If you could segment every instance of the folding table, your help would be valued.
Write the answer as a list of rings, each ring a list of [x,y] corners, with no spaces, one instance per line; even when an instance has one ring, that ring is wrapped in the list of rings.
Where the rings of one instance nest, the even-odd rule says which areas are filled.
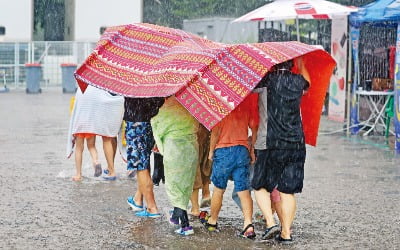
[[[391,96],[395,96],[393,91],[373,91],[357,90],[356,92],[358,104],[360,104],[360,97],[365,97],[368,106],[371,113],[368,118],[364,121],[360,120],[359,125],[361,125],[359,132],[368,127],[370,128],[367,131],[363,133],[364,136],[368,135],[372,131],[378,131],[378,126],[383,127],[383,132],[385,132],[387,128],[386,124],[385,119],[387,119],[385,112],[388,103]],[[394,132],[389,130],[390,134],[394,134]],[[360,105],[358,105],[359,109]]]

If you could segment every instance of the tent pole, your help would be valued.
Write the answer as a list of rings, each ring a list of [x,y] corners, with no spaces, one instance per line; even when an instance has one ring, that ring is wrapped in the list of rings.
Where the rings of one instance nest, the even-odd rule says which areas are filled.
[[[296,17],[296,25],[297,37],[297,41],[300,41],[299,26],[299,20],[297,16]]]
[[[352,83],[351,79],[352,73],[352,59],[353,61],[352,54],[352,45],[350,37],[350,31],[348,27],[347,39],[348,49],[348,54],[347,58],[348,58],[347,62],[348,64],[348,68],[346,76],[347,80],[347,110],[346,115],[347,129],[346,134],[349,135],[350,135],[350,125],[351,125],[350,121],[351,117],[350,118],[351,106],[351,95]]]

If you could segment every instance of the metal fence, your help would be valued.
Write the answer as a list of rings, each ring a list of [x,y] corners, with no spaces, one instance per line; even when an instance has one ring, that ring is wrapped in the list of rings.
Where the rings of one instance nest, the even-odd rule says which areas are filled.
[[[20,43],[0,42],[0,85],[6,85],[7,87],[22,88],[26,88],[26,75],[25,64],[32,63],[39,63],[41,66],[42,74],[41,87],[54,86],[62,85],[61,64],[67,63],[81,64],[84,60],[92,51],[95,47],[96,43],[92,42],[72,42],[64,41],[60,42],[32,42]]]

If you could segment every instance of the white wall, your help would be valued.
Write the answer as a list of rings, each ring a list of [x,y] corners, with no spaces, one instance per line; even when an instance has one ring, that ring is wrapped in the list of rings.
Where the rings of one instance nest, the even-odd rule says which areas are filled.
[[[142,13],[143,7],[142,0],[75,0],[75,32],[74,36],[76,41],[97,41],[100,36],[100,27],[105,26],[112,26],[132,23],[143,22]],[[5,0],[0,0],[1,1],[7,1]]]
[[[258,22],[243,22],[231,23],[236,18],[214,17],[211,18],[206,18],[186,20],[183,21],[183,30],[196,34],[202,37],[213,41],[227,43],[235,43],[258,42]]]
[[[32,34],[32,26],[33,20],[32,16],[33,0],[16,0],[12,1],[8,0],[0,0],[0,26],[4,26],[6,28],[6,32],[5,36],[0,36],[0,41],[30,41]]]

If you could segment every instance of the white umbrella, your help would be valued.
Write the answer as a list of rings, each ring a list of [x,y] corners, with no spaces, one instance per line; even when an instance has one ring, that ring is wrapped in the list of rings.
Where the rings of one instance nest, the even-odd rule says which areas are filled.
[[[250,12],[234,20],[233,22],[258,21],[272,21],[279,20],[296,19],[297,39],[299,41],[299,26],[298,19],[330,19],[336,15],[347,15],[351,12],[357,11],[356,8],[345,6],[328,1],[322,0],[276,0]]]

